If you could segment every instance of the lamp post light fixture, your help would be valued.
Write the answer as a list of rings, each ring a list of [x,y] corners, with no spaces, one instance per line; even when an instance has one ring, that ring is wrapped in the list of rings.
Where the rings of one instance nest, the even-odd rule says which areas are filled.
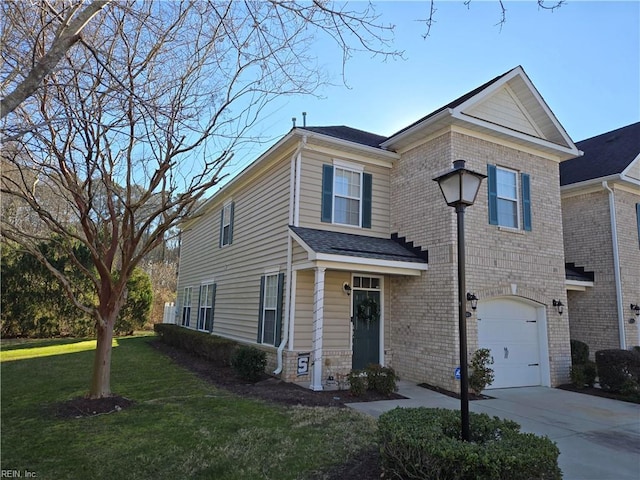
[[[467,349],[466,314],[465,248],[464,235],[464,213],[467,206],[474,205],[482,180],[487,176],[482,174],[466,169],[464,160],[455,160],[453,164],[453,170],[433,179],[437,182],[448,206],[454,207],[457,215],[457,241],[458,283],[459,323],[461,402],[461,432],[463,441],[470,441],[469,426],[468,368]]]

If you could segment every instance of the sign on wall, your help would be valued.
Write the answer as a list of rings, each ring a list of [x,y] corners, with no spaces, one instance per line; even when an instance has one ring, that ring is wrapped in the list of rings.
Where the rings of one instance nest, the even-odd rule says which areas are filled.
[[[297,363],[297,375],[300,376],[309,375],[310,352],[304,353],[299,353]]]

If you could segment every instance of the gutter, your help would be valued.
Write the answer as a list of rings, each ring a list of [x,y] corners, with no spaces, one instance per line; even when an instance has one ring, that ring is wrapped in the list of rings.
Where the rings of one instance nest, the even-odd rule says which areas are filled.
[[[285,295],[283,336],[277,350],[277,367],[273,372],[274,375],[279,375],[283,369],[283,352],[285,347],[289,340],[289,333],[291,320],[292,270],[292,258],[293,240],[291,235],[287,235],[287,262],[285,280]],[[300,190],[299,186],[300,182],[301,153],[307,142],[307,136],[304,134],[299,144],[291,158],[290,179],[289,212],[289,224],[298,223],[299,219],[299,206]]]
[[[611,228],[612,235],[614,268],[614,273],[616,289],[616,295],[618,319],[619,333],[620,349],[626,350],[625,327],[623,309],[622,287],[621,283],[620,266],[620,261],[618,245],[618,238],[615,207],[615,199],[613,190],[610,188],[607,181],[602,181],[602,187],[609,192],[609,201]]]

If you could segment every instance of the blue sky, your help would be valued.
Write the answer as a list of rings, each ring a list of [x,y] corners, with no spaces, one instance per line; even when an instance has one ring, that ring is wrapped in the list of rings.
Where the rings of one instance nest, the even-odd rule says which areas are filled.
[[[535,1],[506,2],[506,24],[496,27],[501,15],[498,0],[473,0],[467,8],[462,1],[436,0],[435,21],[428,39],[423,39],[424,24],[416,21],[428,17],[428,1],[397,1],[373,2],[382,21],[396,25],[393,48],[405,51],[404,60],[386,61],[363,54],[354,56],[346,65],[346,87],[341,79],[342,53],[323,38],[314,45],[319,63],[335,84],[317,92],[322,98],[302,97],[286,97],[275,102],[270,112],[256,127],[273,141],[290,131],[294,115],[302,125],[302,112],[307,111],[307,125],[345,125],[383,135],[389,135],[445,104],[518,65],[522,65],[532,81],[573,140],[579,141],[640,120],[640,1],[617,2],[569,1],[553,12],[539,9]],[[251,151],[240,154],[230,169],[232,176],[269,147],[268,142]]]

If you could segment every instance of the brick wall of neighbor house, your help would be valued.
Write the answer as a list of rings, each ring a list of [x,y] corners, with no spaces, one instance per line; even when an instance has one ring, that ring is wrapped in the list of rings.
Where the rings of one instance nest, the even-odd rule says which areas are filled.
[[[595,274],[594,287],[583,291],[570,291],[568,297],[568,313],[571,319],[571,338],[585,342],[590,346],[590,351],[592,358],[597,349],[620,348],[618,328],[612,242],[608,193],[599,186],[595,191],[571,196],[565,195],[562,201],[563,213],[565,256],[567,262],[571,262]]]
[[[393,312],[398,321],[392,324],[393,365],[404,378],[415,381],[427,381],[452,390],[459,390],[459,383],[453,379],[453,370],[458,364],[456,226],[454,209],[446,206],[434,177],[450,169],[453,159],[467,159],[467,168],[486,173],[488,163],[515,169],[529,174],[531,179],[533,231],[529,232],[502,229],[488,223],[487,185],[484,181],[475,205],[466,210],[467,291],[474,291],[483,299],[511,294],[515,287],[516,295],[550,306],[553,297],[566,302],[564,280],[564,261],[557,162],[457,132],[445,132],[404,153],[392,171],[392,230],[429,250],[429,269],[420,279],[394,278],[391,299]],[[551,383],[556,385],[567,381],[570,365],[568,319],[548,306],[547,313]],[[471,320],[468,324],[469,353],[477,347],[477,324]]]
[[[625,322],[625,337],[627,349],[640,344],[639,331],[639,320],[630,310],[630,304],[640,304],[640,243],[636,210],[636,204],[640,203],[640,186],[633,191],[614,186],[616,205],[617,228],[618,232],[621,278],[623,298],[622,304]],[[630,319],[634,319],[634,323],[629,323]]]

